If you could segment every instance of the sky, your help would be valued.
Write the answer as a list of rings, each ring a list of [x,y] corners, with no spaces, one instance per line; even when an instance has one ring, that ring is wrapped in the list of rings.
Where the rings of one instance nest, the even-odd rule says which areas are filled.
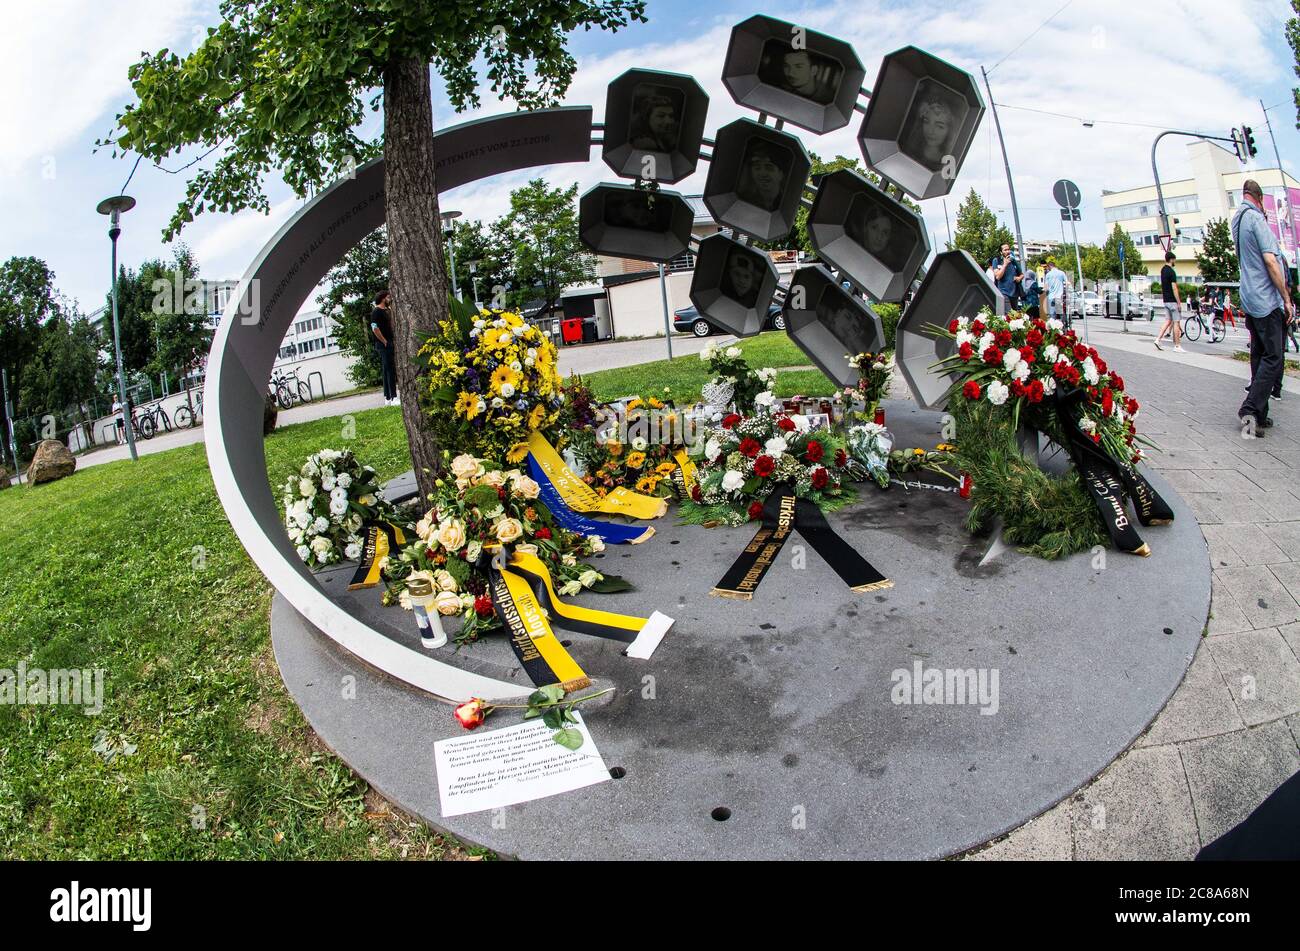
[[[632,66],[691,73],[711,96],[705,134],[752,112],[735,104],[721,82],[722,60],[732,26],[755,13],[765,13],[841,38],[854,46],[872,85],[882,56],[906,45],[916,45],[973,73],[985,66],[1000,115],[1026,240],[1060,238],[1060,218],[1051,196],[1051,185],[1062,176],[1074,180],[1084,193],[1080,240],[1104,240],[1101,192],[1151,184],[1150,142],[1161,129],[1176,128],[1225,135],[1232,126],[1252,125],[1260,150],[1258,167],[1276,166],[1259,101],[1269,108],[1284,167],[1300,176],[1300,141],[1292,102],[1293,58],[1282,31],[1291,6],[1284,0],[1043,0],[860,0],[800,3],[648,1],[648,22],[614,33],[575,33],[569,45],[579,64],[565,103],[592,105],[600,122],[608,82]],[[217,0],[2,0],[5,29],[0,34],[0,85],[11,92],[0,100],[0,202],[8,222],[0,236],[0,258],[34,254],[54,269],[58,290],[88,313],[102,305],[110,277],[107,220],[94,212],[98,201],[121,190],[134,162],[93,145],[114,129],[114,117],[132,98],[126,71],[143,50],[191,51],[217,17]],[[275,177],[266,182],[272,213],[205,214],[182,232],[207,278],[239,278],[267,239],[304,203]],[[186,176],[175,171],[193,156],[180,155],[158,166],[142,161],[127,190],[139,203],[124,219],[119,251],[125,264],[171,255],[160,234],[184,192]],[[619,180],[594,151],[590,163],[535,169],[465,186],[442,195],[443,207],[489,221],[507,210],[509,191],[539,174],[557,187]],[[992,114],[986,113],[946,203],[952,226],[960,200],[974,187],[1010,226],[1011,206]],[[820,137],[787,126],[821,157],[858,154],[856,122]],[[434,119],[438,127],[514,109],[486,93],[480,110],[458,115],[449,107],[435,72]],[[1166,138],[1158,153],[1162,181],[1187,177],[1184,140]],[[948,235],[943,200],[921,203],[933,244],[941,248]],[[702,191],[707,165],[674,187],[685,195]],[[368,112],[361,135],[373,139],[382,120]]]

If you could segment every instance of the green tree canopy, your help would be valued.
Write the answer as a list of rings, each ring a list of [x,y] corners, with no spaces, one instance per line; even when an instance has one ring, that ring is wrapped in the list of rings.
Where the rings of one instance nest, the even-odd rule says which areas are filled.
[[[449,100],[458,112],[479,104],[480,62],[492,92],[527,109],[552,105],[566,92],[576,65],[567,48],[568,34],[579,28],[616,30],[645,17],[643,0],[301,0],[221,0],[220,21],[194,51],[182,57],[167,49],[143,56],[128,72],[136,99],[118,117],[118,127],[106,143],[157,162],[194,147],[220,154],[208,165],[198,165],[164,234],[169,239],[202,212],[270,209],[262,179],[275,170],[300,197],[382,151],[379,142],[362,140],[356,132],[366,110],[383,107],[386,217],[390,244],[390,287],[394,296],[394,342],[399,391],[413,397],[419,386],[415,352],[447,315],[447,273],[442,249],[434,154],[430,63],[443,76]],[[430,492],[442,457],[416,399],[408,397],[401,406],[420,491]]]
[[[1102,265],[1103,279],[1122,280],[1125,274],[1130,277],[1147,275],[1148,269],[1131,237],[1117,222],[1102,248],[1104,260]],[[1121,268],[1120,251],[1121,246],[1124,250],[1124,260]]]
[[[955,248],[967,251],[981,267],[986,267],[1004,244],[1010,244],[1014,250],[1016,244],[1013,234],[1005,225],[999,222],[994,212],[986,204],[973,187],[959,207],[957,214],[957,223],[952,244]]]
[[[1204,280],[1208,282],[1229,282],[1238,280],[1240,274],[1235,245],[1232,238],[1230,226],[1226,219],[1212,219],[1205,227],[1201,252],[1196,255],[1197,265]]]
[[[543,179],[536,179],[511,193],[511,210],[504,218],[500,230],[511,243],[516,287],[509,295],[515,307],[540,297],[546,307],[555,304],[565,286],[590,281],[595,272],[595,258],[580,241],[576,198],[578,187],[576,183],[566,189],[548,187]]]

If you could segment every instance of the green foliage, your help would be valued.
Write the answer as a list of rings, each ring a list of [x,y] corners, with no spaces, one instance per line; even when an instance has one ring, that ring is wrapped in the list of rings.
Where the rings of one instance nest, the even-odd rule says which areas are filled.
[[[333,335],[342,352],[355,360],[348,372],[351,381],[359,386],[378,386],[382,381],[382,366],[372,343],[373,337],[369,330],[369,318],[373,305],[374,294],[388,285],[389,253],[386,229],[381,227],[358,243],[341,261],[328,272],[324,280],[329,289],[316,300],[322,314],[334,322]]]
[[[548,305],[555,303],[564,287],[589,281],[595,273],[595,258],[580,242],[576,199],[578,187],[575,183],[567,189],[549,188],[540,177],[511,193],[511,210],[502,221],[499,229],[505,238],[513,263],[516,286],[509,296],[511,304],[517,309],[538,296]]]
[[[15,413],[19,417],[25,414],[20,395],[24,381],[42,344],[41,326],[49,319],[60,313],[53,273],[44,262],[34,257],[12,257],[0,265],[0,365],[7,373],[11,399],[15,404]],[[5,415],[5,408],[0,400],[0,419],[5,423],[0,429],[0,438],[7,450],[9,421]],[[15,439],[22,444],[16,433]]]
[[[1229,222],[1225,219],[1212,219],[1205,227],[1201,253],[1196,254],[1196,261],[1202,277],[1208,282],[1233,282],[1239,279],[1239,264]]]
[[[1016,428],[1008,408],[959,398],[950,401],[949,410],[954,416],[958,447],[955,454],[958,468],[972,477],[971,508],[967,521],[968,530],[978,533],[991,530],[999,520],[1006,540],[1026,553],[1053,560],[1110,543],[1093,501],[1088,497],[1073,467],[1063,476],[1049,475],[1022,455],[1016,443]]]
[[[57,312],[50,316],[38,333],[39,343],[31,363],[31,371],[24,376],[18,401],[24,414],[53,413],[57,417],[65,410],[72,410],[71,418],[58,418],[58,431],[67,430],[73,420],[83,420],[88,414],[80,410],[80,404],[91,401],[96,395],[96,377],[99,364],[99,337],[86,319],[76,315],[71,319]]]
[[[99,144],[159,162],[193,146],[221,153],[212,165],[197,167],[163,235],[169,240],[201,212],[270,209],[261,178],[274,169],[299,196],[345,174],[380,151],[381,145],[356,135],[367,105],[378,111],[387,72],[400,62],[431,62],[444,79],[448,98],[457,112],[479,105],[480,63],[492,92],[527,109],[558,102],[567,89],[576,64],[567,47],[567,35],[580,27],[615,30],[644,19],[644,0],[447,0],[299,0],[289,6],[277,0],[221,0],[220,21],[193,52],[183,56],[167,49],[145,55],[127,71],[136,100],[123,110],[113,135]]]
[[[1293,68],[1296,74],[1300,77],[1300,0],[1291,0],[1292,13],[1298,14],[1286,20],[1285,33],[1289,44],[1293,52],[1294,59]],[[1293,89],[1293,99],[1297,112],[1297,128],[1300,128],[1300,88]]]
[[[120,337],[124,368],[128,374],[144,373],[156,378],[165,373],[178,378],[196,365],[211,347],[211,332],[207,325],[207,307],[199,280],[199,267],[190,250],[183,244],[177,247],[171,262],[154,259],[143,262],[137,271],[121,265],[117,282]],[[111,289],[105,296],[106,313],[111,315]]]
[[[957,224],[952,244],[955,248],[967,251],[981,267],[986,267],[1004,244],[1010,244],[1014,250],[1016,244],[1013,234],[1005,225],[999,222],[994,212],[985,203],[973,187],[957,211]]]
[[[885,341],[884,350],[895,350],[896,330],[901,314],[899,305],[890,303],[878,303],[873,308],[881,320]]]
[[[1116,222],[1101,251],[1103,258],[1101,267],[1102,279],[1122,280],[1126,273],[1128,277],[1141,276],[1149,273],[1138,248],[1126,231]],[[1124,260],[1121,268],[1120,251],[1121,246],[1124,250]]]

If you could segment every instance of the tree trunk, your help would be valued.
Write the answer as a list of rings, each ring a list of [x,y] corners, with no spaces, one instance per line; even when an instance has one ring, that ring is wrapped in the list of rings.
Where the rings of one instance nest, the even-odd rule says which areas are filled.
[[[394,334],[394,362],[402,412],[419,490],[424,497],[433,491],[434,474],[440,465],[440,449],[420,408],[420,367],[414,362],[421,342],[416,332],[428,335],[448,316],[447,274],[444,262],[433,147],[433,124],[428,64],[409,57],[392,63],[384,73],[386,219],[390,254],[389,289],[392,295],[391,311]]]

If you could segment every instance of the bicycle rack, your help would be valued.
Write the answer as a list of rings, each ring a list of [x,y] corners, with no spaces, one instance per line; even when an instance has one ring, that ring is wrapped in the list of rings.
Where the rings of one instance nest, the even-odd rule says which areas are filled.
[[[312,378],[317,376],[320,380],[320,398],[325,395],[323,376],[322,372],[318,370],[312,372],[308,375],[307,384],[311,395],[313,399],[318,398],[312,384]]]

